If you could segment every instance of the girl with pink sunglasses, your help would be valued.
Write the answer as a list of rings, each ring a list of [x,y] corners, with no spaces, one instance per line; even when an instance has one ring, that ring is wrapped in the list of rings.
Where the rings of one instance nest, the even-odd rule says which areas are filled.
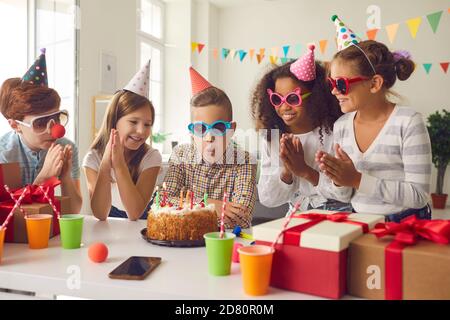
[[[270,70],[260,81],[253,93],[252,104],[252,113],[257,128],[263,136],[261,151],[262,164],[258,188],[259,198],[262,204],[268,207],[276,207],[289,203],[291,206],[299,200],[302,205],[301,210],[316,209],[343,210],[352,210],[348,205],[331,199],[322,186],[326,186],[331,182],[326,176],[320,173],[317,165],[314,160],[314,155],[317,150],[331,151],[333,138],[332,133],[333,124],[342,114],[337,103],[327,88],[326,73],[323,65],[315,61],[314,54],[315,46],[309,46],[307,54],[293,63],[288,63]]]

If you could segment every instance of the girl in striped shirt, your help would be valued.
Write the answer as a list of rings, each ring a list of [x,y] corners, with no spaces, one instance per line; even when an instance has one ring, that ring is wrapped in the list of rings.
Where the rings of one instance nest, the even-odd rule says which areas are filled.
[[[431,166],[431,147],[428,133],[421,115],[410,108],[397,105],[389,100],[390,91],[397,79],[404,81],[408,79],[414,70],[414,63],[407,52],[391,52],[384,44],[371,40],[349,45],[335,55],[331,63],[329,80],[333,94],[338,100],[344,115],[334,124],[334,155],[320,151],[315,155],[320,168],[333,182],[330,187],[338,200],[345,201],[350,200],[355,211],[360,212],[386,215],[386,221],[398,222],[406,217],[414,214],[420,219],[431,219],[431,211],[428,204],[429,197]]]

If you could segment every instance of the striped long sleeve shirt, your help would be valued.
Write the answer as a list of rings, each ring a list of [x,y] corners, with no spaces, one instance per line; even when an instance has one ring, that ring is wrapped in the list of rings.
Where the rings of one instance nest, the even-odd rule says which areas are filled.
[[[407,209],[425,207],[429,199],[431,170],[432,166],[432,159],[430,139],[422,115],[407,107],[396,106],[386,123],[372,144],[363,154],[356,143],[353,123],[356,112],[349,113],[342,116],[334,125],[334,141],[339,144],[352,160],[356,168],[362,175],[359,189],[353,192],[351,202],[356,212],[360,212],[387,215],[400,212]],[[348,201],[348,196],[351,192],[350,188],[337,187],[332,184],[337,200]]]

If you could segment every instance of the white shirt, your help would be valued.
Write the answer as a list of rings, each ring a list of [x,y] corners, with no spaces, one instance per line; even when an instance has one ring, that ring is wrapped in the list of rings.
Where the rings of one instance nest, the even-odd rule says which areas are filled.
[[[147,169],[155,167],[161,167],[162,163],[162,159],[161,155],[158,150],[151,148],[147,153],[146,153],[141,161],[139,168],[139,174],[140,174]],[[120,210],[125,211],[120,195],[118,187],[115,176],[114,170],[111,168],[111,192],[112,206],[113,206]],[[86,155],[83,160],[82,166],[93,170],[98,172],[101,162],[101,158],[99,154],[96,150],[90,150]]]
[[[322,150],[326,152],[332,152],[333,137],[331,132],[328,136],[323,129],[323,146],[320,141],[319,127],[308,133],[293,135],[300,139],[304,152],[304,158],[307,165],[320,173],[318,186],[314,186],[307,180],[294,176],[292,185],[287,184],[281,180],[280,176],[283,169],[283,164],[279,157],[279,143],[278,139],[274,139],[269,143],[263,138],[263,146],[261,150],[261,170],[258,188],[259,201],[265,206],[270,207],[278,207],[288,202],[291,206],[300,200],[301,210],[308,210],[309,204],[314,208],[321,206],[333,197],[330,188],[331,180],[319,171],[318,165],[315,161],[315,154],[318,150]]]

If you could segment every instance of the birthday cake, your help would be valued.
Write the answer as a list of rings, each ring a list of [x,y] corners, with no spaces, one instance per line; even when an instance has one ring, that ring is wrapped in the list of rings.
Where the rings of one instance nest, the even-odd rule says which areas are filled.
[[[156,240],[176,241],[185,240],[203,240],[203,235],[210,232],[218,231],[218,220],[214,204],[205,205],[203,201],[201,203],[193,204],[187,204],[181,203],[181,206],[175,207],[170,204],[166,204],[162,205],[158,203],[153,204],[148,214],[147,223],[147,234],[148,238]]]

